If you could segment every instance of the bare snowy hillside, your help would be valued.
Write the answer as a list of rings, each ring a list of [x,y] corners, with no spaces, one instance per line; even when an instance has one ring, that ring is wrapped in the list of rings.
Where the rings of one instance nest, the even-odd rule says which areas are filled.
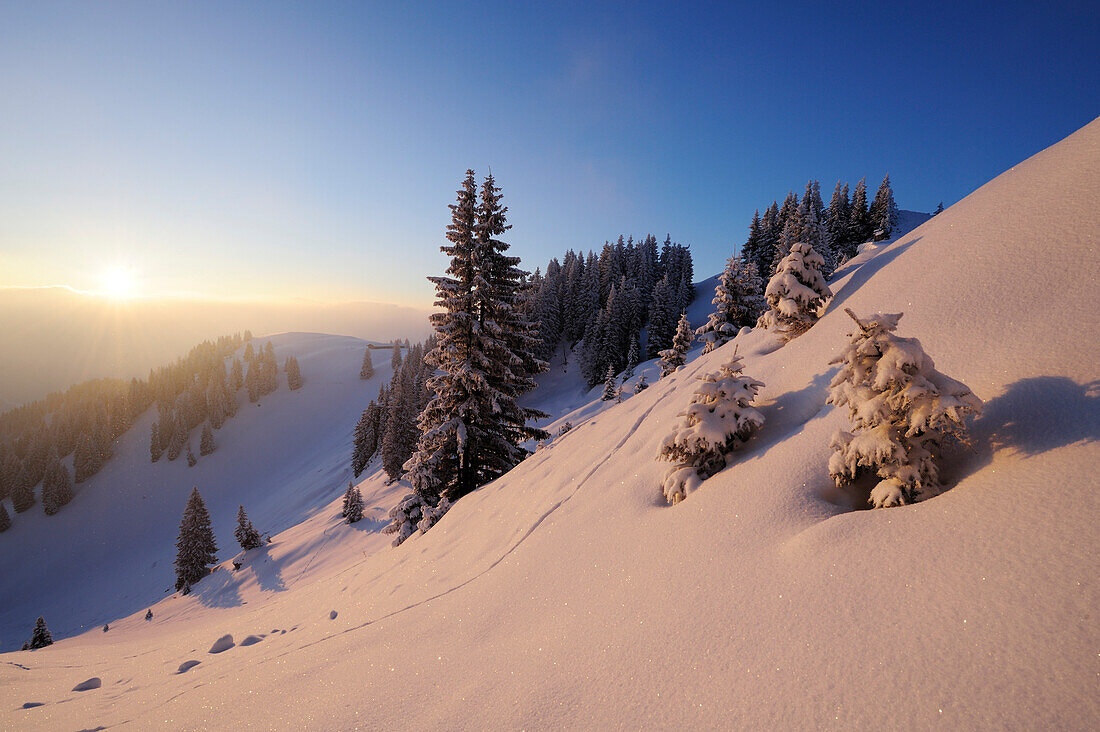
[[[330,388],[331,438],[317,435],[318,458],[269,469],[242,494],[264,528],[287,526],[269,550],[244,554],[240,573],[219,569],[194,596],[164,598],[145,622],[141,612],[41,650],[0,656],[0,706],[13,728],[71,728],[130,723],[139,728],[592,728],[1027,728],[1094,729],[1100,725],[1096,622],[1100,447],[1100,312],[1093,293],[1100,274],[1095,242],[1100,223],[1100,120],[1011,169],[892,244],[868,246],[840,272],[827,313],[808,333],[783,346],[768,332],[753,330],[620,404],[568,402],[576,426],[497,481],[460,500],[433,530],[386,551],[314,508],[343,476],[323,451],[335,450],[374,384]],[[904,312],[898,333],[919,338],[939,370],[968,384],[986,405],[971,427],[972,447],[949,450],[945,470],[950,491],[917,505],[867,512],[857,491],[838,491],[828,477],[829,438],[847,416],[824,403],[835,357],[853,325],[842,310]],[[716,370],[736,348],[745,358],[745,373],[765,383],[756,404],[767,421],[736,461],[675,507],[665,506],[659,486],[667,466],[654,458],[702,374]],[[307,385],[300,393],[278,392],[234,419],[231,430],[260,429],[262,411],[311,394],[309,356],[299,355]],[[266,483],[301,480],[301,501],[292,505],[284,492],[261,509]],[[92,579],[70,601],[106,603]],[[257,458],[247,465],[220,466],[243,479],[267,463]],[[19,569],[49,596],[49,572]],[[18,561],[5,556],[4,605],[11,603],[7,573]],[[134,487],[110,511],[138,504]],[[319,412],[298,439],[325,428]],[[156,531],[157,547],[171,543],[172,527]],[[150,550],[135,538],[123,547],[137,555]],[[95,479],[110,486],[115,463]],[[133,565],[148,572],[150,555]],[[223,503],[238,502],[226,486]]]

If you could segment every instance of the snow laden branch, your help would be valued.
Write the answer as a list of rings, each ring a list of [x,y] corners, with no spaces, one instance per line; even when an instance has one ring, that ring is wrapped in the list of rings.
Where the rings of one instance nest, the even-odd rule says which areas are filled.
[[[937,371],[917,339],[898,337],[894,332],[902,314],[875,314],[862,321],[848,308],[844,309],[858,326],[846,348],[832,363],[842,365],[830,385],[829,405],[847,406],[853,432],[839,431],[832,437],[829,472],[839,486],[850,483],[863,473],[873,471],[881,480],[871,492],[870,501],[875,507],[906,505],[939,493],[939,471],[936,460],[944,438],[966,439],[965,416],[981,413],[982,403],[967,386]]]
[[[675,463],[664,479],[663,492],[669,503],[676,504],[697,488],[704,480],[726,467],[728,454],[738,448],[762,426],[764,418],[751,404],[762,383],[742,374],[741,356],[735,354],[718,372],[701,376],[701,383],[694,393],[687,409],[679,415],[682,419],[676,431],[665,438],[659,450],[658,458]]]

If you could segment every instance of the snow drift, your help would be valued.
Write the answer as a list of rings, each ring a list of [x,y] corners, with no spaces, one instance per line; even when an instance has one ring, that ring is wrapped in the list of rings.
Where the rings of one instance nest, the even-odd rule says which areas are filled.
[[[755,329],[617,405],[595,411],[501,479],[460,500],[436,527],[395,549],[368,553],[342,545],[310,572],[311,582],[267,594],[241,583],[239,604],[213,608],[192,597],[164,599],[150,622],[131,615],[106,634],[94,631],[38,651],[6,654],[0,667],[0,707],[19,728],[134,724],[140,727],[482,727],[921,728],[1096,728],[1100,723],[1095,609],[1100,603],[1096,571],[1100,410],[1096,234],[1100,227],[1100,126],[1100,120],[999,176],[951,208],[889,245],[868,246],[830,285],[836,296],[810,331],[781,347],[773,334]],[[824,404],[850,325],[845,306],[858,314],[904,312],[898,335],[918,337],[940,370],[967,384],[986,404],[981,418],[970,424],[973,447],[945,455],[946,493],[914,505],[864,512],[866,493],[836,490],[828,474],[830,434],[848,424],[844,411]],[[765,383],[756,402],[765,427],[718,473],[674,508],[665,506],[657,450],[704,373],[714,372],[736,347],[744,359],[744,373]],[[334,526],[305,523],[275,537],[283,552],[337,537]],[[205,650],[223,635],[262,639],[212,655]],[[68,690],[93,675],[103,687],[75,695]]]

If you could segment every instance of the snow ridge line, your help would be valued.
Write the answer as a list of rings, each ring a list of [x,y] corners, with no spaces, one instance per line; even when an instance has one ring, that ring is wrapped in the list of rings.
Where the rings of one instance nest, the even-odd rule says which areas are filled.
[[[496,560],[482,571],[457,585],[434,595],[360,624],[320,638],[283,653],[260,660],[261,664],[310,647],[344,634],[359,630],[374,623],[386,620],[436,600],[461,589],[487,574],[507,558],[552,514],[577,494],[585,483],[605,464],[621,449],[662,400],[674,390],[668,389],[651,404],[627,431],[625,435],[606,456],[595,465],[578,483],[572,493],[562,499],[549,509],[508,549]]]

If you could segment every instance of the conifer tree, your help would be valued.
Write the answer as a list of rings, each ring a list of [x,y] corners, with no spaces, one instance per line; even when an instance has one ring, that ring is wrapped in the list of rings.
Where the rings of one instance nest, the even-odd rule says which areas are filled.
[[[179,534],[176,543],[177,554],[175,559],[176,583],[175,590],[183,590],[183,594],[188,594],[191,587],[209,573],[208,565],[215,563],[217,548],[213,532],[209,513],[196,486],[191,493],[181,521]]]
[[[360,374],[360,380],[368,380],[374,376],[374,369],[372,361],[371,351],[372,349],[368,346],[364,351],[363,359]]]
[[[891,236],[898,219],[898,211],[893,195],[888,173],[884,178],[872,202],[869,213],[870,224],[873,230],[881,230],[885,239]]]
[[[682,421],[675,431],[664,439],[658,453],[660,459],[676,463],[664,478],[663,493],[670,504],[678,503],[699,486],[703,480],[725,468],[728,454],[739,447],[763,425],[764,417],[751,404],[762,383],[742,374],[741,357],[735,353],[719,371],[700,377],[701,383],[693,395],[686,411],[680,414]]]
[[[31,650],[43,648],[53,643],[52,636],[45,623],[44,618],[40,616],[37,618],[28,647]]]
[[[416,452],[404,466],[415,492],[393,509],[387,532],[397,534],[394,544],[399,544],[417,528],[424,532],[458,498],[509,470],[525,455],[518,445],[527,438],[544,439],[547,433],[525,423],[542,413],[517,406],[516,397],[533,387],[532,371],[546,366],[531,353],[535,342],[522,332],[527,327],[514,308],[522,275],[517,258],[504,255],[509,246],[497,238],[506,230],[505,213],[491,175],[485,181],[479,206],[473,171],[467,171],[447,232],[448,244],[440,249],[451,258],[446,276],[429,278],[436,287],[438,312],[430,316],[437,340],[425,360],[440,371],[426,381],[433,395],[419,417],[421,433]]]
[[[151,462],[155,463],[160,459],[163,453],[163,448],[161,444],[158,429],[158,423],[154,421],[151,428],[150,447],[150,452]]]
[[[215,451],[216,447],[212,430],[210,424],[206,423],[203,427],[200,440],[200,455],[205,456],[210,454]]]
[[[707,322],[695,332],[705,344],[703,353],[708,353],[735,337],[742,327],[751,327],[759,316],[763,305],[762,285],[754,262],[744,259],[742,255],[733,255],[729,259],[716,287],[712,303],[715,309],[710,315]]]
[[[55,454],[52,458],[43,482],[42,497],[44,512],[48,515],[54,515],[65,505],[73,499],[73,488],[72,481],[67,468],[57,459]]]
[[[661,378],[665,377],[684,365],[687,353],[694,339],[694,333],[687,318],[686,313],[682,313],[680,318],[671,348],[661,351],[660,358]]]
[[[298,362],[295,356],[287,356],[284,367],[286,373],[288,389],[292,391],[299,389],[303,385],[303,381]]]
[[[634,393],[637,394],[643,391],[648,388],[648,384],[644,373],[639,375],[639,376],[635,386]]]
[[[235,530],[234,535],[241,548],[245,551],[260,547],[262,543],[260,535],[246,515],[242,504],[239,508],[237,518],[237,526]]]
[[[850,207],[851,214],[849,232],[849,236],[852,242],[850,246],[852,251],[857,250],[859,245],[871,240],[874,227],[871,224],[869,213],[865,179],[861,178],[854,190]]]
[[[849,259],[856,254],[855,248],[858,244],[849,234],[851,210],[847,183],[843,185],[838,181],[834,190],[827,213],[825,224],[828,237],[838,266],[844,260]]]
[[[861,474],[873,472],[881,480],[870,492],[869,502],[876,507],[903,505],[936,495],[941,489],[936,459],[946,438],[966,439],[965,416],[981,413],[982,403],[966,385],[939,372],[917,339],[898,337],[894,332],[902,314],[875,314],[862,321],[848,308],[844,309],[858,326],[845,350],[830,363],[842,365],[831,383],[827,403],[847,408],[854,432],[837,431],[832,438],[829,472],[839,486],[856,480]]]
[[[349,484],[344,501],[343,515],[349,525],[357,522],[362,519],[364,506],[362,494],[360,490]]]
[[[401,345],[399,339],[394,339],[391,357],[391,363],[392,373],[396,374],[399,370],[402,362]]]
[[[670,347],[675,333],[677,312],[674,293],[671,288],[667,276],[660,279],[654,288],[650,302],[649,311],[649,322],[647,328],[647,358],[657,358],[661,351]]]
[[[627,365],[624,374],[624,381],[629,378],[633,377],[635,369],[639,362],[639,347],[638,336],[636,332],[632,332],[631,335],[627,353]]]
[[[932,212],[932,216],[935,216],[943,212],[944,208],[943,202],[940,201],[937,206],[935,210]]]
[[[803,243],[796,243],[789,254],[782,261],[768,284],[765,295],[770,309],[759,318],[758,326],[775,330],[788,340],[804,332],[816,322],[820,308],[832,294],[825,282],[821,269],[824,263],[820,255],[811,247]]]
[[[754,263],[757,267],[758,272],[763,272],[769,270],[773,257],[773,252],[768,246],[765,236],[765,225],[757,209],[754,214],[750,227],[747,241],[741,248],[741,260]]]
[[[10,528],[12,523],[11,518],[2,502],[0,504],[0,533],[2,533]]]
[[[92,438],[89,434],[85,433],[78,440],[74,453],[74,462],[75,482],[80,483],[95,473],[97,469],[95,462],[94,448],[92,442]]]
[[[246,345],[243,355],[244,361],[250,365],[251,365],[255,357],[255,351],[253,345],[250,340]]]
[[[192,450],[191,444],[188,440],[186,452],[186,457],[187,463],[189,467],[193,467],[197,463],[197,459]]]
[[[601,400],[608,401],[615,399],[618,384],[615,371],[613,366],[609,365],[608,368]]]
[[[381,408],[373,399],[362,413],[354,431],[354,443],[351,465],[355,478],[360,475],[377,451],[379,439],[379,420]]]

